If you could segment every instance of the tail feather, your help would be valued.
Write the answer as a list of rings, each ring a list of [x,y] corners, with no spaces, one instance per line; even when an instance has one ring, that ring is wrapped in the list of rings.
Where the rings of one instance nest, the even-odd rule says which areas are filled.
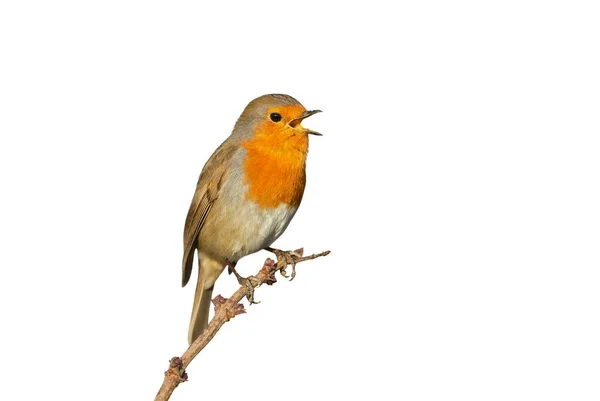
[[[199,261],[199,272],[198,279],[188,333],[188,343],[191,345],[196,338],[205,330],[208,325],[208,320],[212,298],[212,294],[215,281],[224,269],[224,266],[217,262],[212,260],[208,260],[204,259]]]
[[[204,287],[204,283],[199,280],[197,284],[193,308],[188,334],[188,343],[191,345],[196,338],[205,330],[208,325],[208,320],[212,296],[213,286],[206,290]]]

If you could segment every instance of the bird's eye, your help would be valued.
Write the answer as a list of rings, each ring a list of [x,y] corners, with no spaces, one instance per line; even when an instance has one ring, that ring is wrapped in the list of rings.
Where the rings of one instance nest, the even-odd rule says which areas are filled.
[[[277,122],[281,121],[282,118],[280,114],[276,113],[272,113],[270,114],[270,118],[273,122]]]

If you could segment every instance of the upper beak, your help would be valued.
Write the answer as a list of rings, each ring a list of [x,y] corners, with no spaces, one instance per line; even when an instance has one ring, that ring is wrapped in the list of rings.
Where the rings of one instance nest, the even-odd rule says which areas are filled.
[[[294,127],[300,124],[302,120],[315,114],[322,112],[321,110],[307,110],[298,117],[296,118],[291,120],[288,124],[292,127]],[[320,136],[322,136],[322,134],[302,127],[305,133]]]

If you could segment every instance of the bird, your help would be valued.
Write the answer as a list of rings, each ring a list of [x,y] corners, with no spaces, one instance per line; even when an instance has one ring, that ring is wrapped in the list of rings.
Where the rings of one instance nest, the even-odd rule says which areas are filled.
[[[306,162],[310,135],[323,135],[318,132],[302,127],[303,120],[322,110],[307,110],[296,98],[283,94],[267,94],[252,100],[245,108],[236,122],[232,132],[214,152],[202,169],[185,222],[183,239],[184,247],[182,266],[182,287],[190,281],[196,252],[198,263],[198,276],[188,334],[189,345],[208,327],[208,316],[215,282],[227,266],[240,278],[234,267],[240,259],[263,249],[282,252],[270,247],[284,232],[297,211],[303,197],[306,181]]]

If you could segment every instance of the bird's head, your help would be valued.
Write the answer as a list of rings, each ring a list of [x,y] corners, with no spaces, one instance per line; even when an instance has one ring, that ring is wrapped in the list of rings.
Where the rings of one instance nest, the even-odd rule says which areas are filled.
[[[302,123],[304,119],[320,112],[320,110],[308,110],[299,102],[291,96],[280,94],[269,94],[257,98],[250,102],[241,115],[234,130],[234,135],[244,139],[252,141],[256,140],[275,147],[288,147],[304,149],[308,149],[308,135],[322,136],[317,132],[303,127]]]

